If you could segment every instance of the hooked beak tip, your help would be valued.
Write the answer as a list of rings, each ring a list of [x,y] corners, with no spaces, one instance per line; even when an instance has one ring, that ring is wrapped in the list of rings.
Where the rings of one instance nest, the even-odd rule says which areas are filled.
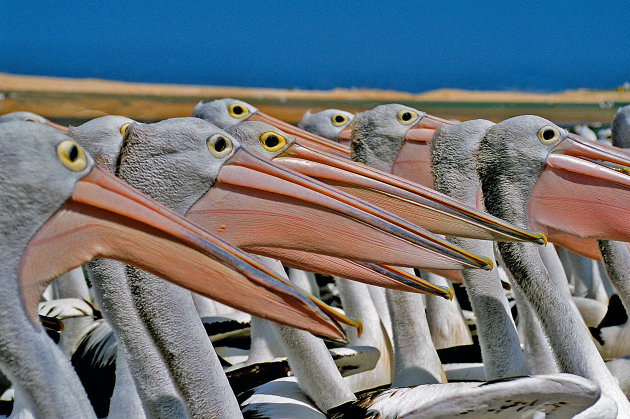
[[[445,293],[443,296],[443,298],[449,301],[452,301],[454,296],[453,290],[449,287],[448,288],[448,293]]]
[[[363,325],[361,321],[359,319],[351,318],[355,323],[353,326],[357,329],[357,338],[360,338],[363,332]]]
[[[540,244],[544,246],[546,246],[548,242],[546,235],[540,232],[539,233],[541,237],[538,242],[538,244]]]

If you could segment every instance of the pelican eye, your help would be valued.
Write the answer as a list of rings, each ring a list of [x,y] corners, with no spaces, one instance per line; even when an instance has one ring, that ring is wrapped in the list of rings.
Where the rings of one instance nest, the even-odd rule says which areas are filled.
[[[25,120],[23,121],[36,122],[40,122],[35,119],[36,118],[31,117],[27,117],[23,119]]]
[[[275,152],[281,149],[286,145],[286,141],[285,137],[273,131],[269,131],[262,134],[259,138],[262,145],[266,150],[271,152]]]
[[[64,140],[57,147],[57,154],[60,161],[68,168],[73,171],[82,171],[87,165],[87,158],[83,150],[72,140]]]
[[[397,118],[400,123],[404,125],[408,125],[412,123],[418,118],[418,114],[412,110],[404,109],[405,110],[401,110],[397,115]]]
[[[207,146],[210,152],[213,156],[217,158],[221,158],[226,156],[232,151],[233,147],[232,142],[227,138],[223,135],[219,134],[215,134],[207,139]]]
[[[130,125],[130,123],[128,122],[126,123],[124,123],[120,128],[120,134],[124,136],[127,130]]]
[[[550,126],[544,126],[538,131],[537,135],[539,139],[543,144],[548,145],[553,143],[557,141],[560,137],[560,131],[556,127]]]
[[[333,115],[331,119],[332,124],[337,127],[342,126],[348,122],[348,117],[345,115],[339,113],[334,115]]]
[[[229,105],[228,110],[229,115],[234,118],[239,119],[243,118],[249,114],[249,110],[246,106],[241,103],[237,102],[236,102]]]

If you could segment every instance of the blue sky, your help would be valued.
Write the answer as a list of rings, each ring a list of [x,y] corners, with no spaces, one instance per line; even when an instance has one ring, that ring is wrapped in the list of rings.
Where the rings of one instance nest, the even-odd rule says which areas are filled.
[[[11,73],[170,83],[318,89],[341,87],[367,87],[418,92],[440,88],[491,89],[515,89],[535,91],[555,91],[573,88],[614,88],[630,78],[630,1],[610,1],[597,6],[585,1],[471,2],[458,1],[406,2],[363,2],[319,1],[310,3],[298,1],[257,2],[243,1],[164,4],[130,0],[126,2],[3,2],[0,18],[0,71]]]

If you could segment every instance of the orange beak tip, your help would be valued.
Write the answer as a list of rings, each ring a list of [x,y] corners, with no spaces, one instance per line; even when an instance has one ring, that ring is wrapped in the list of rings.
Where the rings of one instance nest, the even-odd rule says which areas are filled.
[[[484,270],[491,271],[494,269],[494,265],[491,259],[487,258],[484,259],[486,259],[488,263],[483,268]]]

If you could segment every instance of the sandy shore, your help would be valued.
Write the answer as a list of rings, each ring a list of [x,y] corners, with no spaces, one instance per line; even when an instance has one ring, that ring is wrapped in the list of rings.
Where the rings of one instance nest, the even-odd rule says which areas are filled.
[[[630,103],[630,91],[600,91],[578,90],[547,94],[517,92],[473,91],[445,89],[416,94],[392,91],[361,89],[338,89],[327,91],[317,91],[155,84],[118,82],[90,79],[76,79],[12,75],[0,73],[0,114],[20,110],[29,110],[56,120],[81,120],[107,114],[122,114],[138,120],[148,121],[187,115],[198,101],[226,97],[234,97],[250,102],[264,111],[290,122],[296,122],[307,108],[318,109],[334,107],[355,112],[373,107],[381,103],[399,102],[447,118],[465,119],[480,118],[499,120],[515,115],[531,113],[540,115],[564,124],[581,122],[610,121],[617,107]]]

